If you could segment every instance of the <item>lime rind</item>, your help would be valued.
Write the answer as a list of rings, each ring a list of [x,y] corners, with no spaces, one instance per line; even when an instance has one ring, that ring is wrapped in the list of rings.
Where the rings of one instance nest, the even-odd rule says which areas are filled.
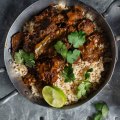
[[[65,104],[67,102],[67,98],[63,91],[59,88],[55,86],[52,87],[55,89],[63,96]]]
[[[53,107],[60,108],[64,106],[67,100],[67,99],[64,93],[60,88],[53,86],[54,87],[49,86],[45,86],[42,91],[42,93],[43,97],[48,104]]]

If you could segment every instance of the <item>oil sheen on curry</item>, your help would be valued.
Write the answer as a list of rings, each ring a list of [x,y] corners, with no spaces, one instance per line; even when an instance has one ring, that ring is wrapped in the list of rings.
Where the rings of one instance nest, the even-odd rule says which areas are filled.
[[[94,18],[83,6],[79,5],[68,7],[62,9],[55,5],[50,5],[38,14],[34,16],[32,16],[30,20],[26,22],[20,31],[13,35],[11,39],[12,49],[12,56],[14,61],[13,65],[15,72],[20,74],[24,83],[31,91],[34,96],[39,98],[42,94],[43,99],[52,107],[60,108],[64,106],[64,105],[68,105],[73,104],[79,101],[85,100],[89,95],[97,90],[104,79],[103,79],[106,72],[105,65],[110,63],[111,59],[109,48],[109,44],[101,28],[94,19]]]

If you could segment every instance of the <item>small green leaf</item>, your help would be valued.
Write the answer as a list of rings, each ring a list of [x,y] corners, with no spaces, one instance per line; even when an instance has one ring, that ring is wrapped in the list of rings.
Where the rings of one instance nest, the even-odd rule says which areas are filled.
[[[24,60],[23,59],[21,53],[16,52],[14,56],[14,58],[16,62],[16,63],[21,64],[22,64]]]
[[[67,52],[68,52],[66,47],[64,43],[62,41],[58,41],[54,46],[55,50],[56,48],[57,53],[58,53],[64,58],[66,58],[67,54]]]
[[[82,95],[81,91],[78,91],[77,93],[77,97],[79,100],[82,96]]]
[[[85,79],[89,79],[90,78],[90,74],[91,73],[87,72],[85,74]]]
[[[81,92],[81,95],[84,96],[86,95],[86,91],[84,82],[82,82],[78,87],[78,91]]]
[[[35,60],[34,55],[33,53],[28,53],[22,50],[18,50],[20,51],[16,52],[14,57],[16,62],[16,63],[20,64],[24,64],[29,67],[34,67],[35,66],[35,62],[34,58]]]
[[[68,51],[67,56],[67,62],[71,64],[75,62],[78,58],[80,55],[80,51],[76,49],[72,52],[73,51]]]
[[[102,108],[102,115],[105,119],[107,117],[109,110],[108,106],[106,106],[108,105],[104,103],[103,107]]]
[[[93,118],[93,120],[103,120],[102,114],[103,113],[99,112],[95,114]]]
[[[83,81],[78,87],[77,89],[80,90],[81,89],[85,89],[85,85]]]
[[[93,68],[91,68],[86,71],[88,72],[93,72]]]
[[[70,82],[75,80],[75,75],[74,77],[73,69],[71,64],[67,65],[69,66],[65,66],[64,71],[63,69],[62,75],[65,79],[65,82]]]
[[[109,109],[106,103],[102,102],[97,102],[99,103],[95,103],[94,105],[97,111],[97,113],[93,115],[91,120],[102,120],[106,118],[108,114],[109,110]]]
[[[77,32],[72,32],[69,36],[68,34],[68,39],[69,43],[71,43],[72,44],[74,48],[78,48],[84,44],[86,40],[85,38],[86,36],[84,32],[82,31],[77,31],[79,32],[75,31]]]
[[[89,81],[84,81],[78,86],[77,91],[77,96],[79,100],[82,96],[86,96],[87,92],[89,92],[90,89],[92,85],[91,84]]]
[[[90,68],[90,70],[89,68],[85,74],[85,79],[89,79],[90,77],[90,72],[93,72],[93,68]]]
[[[91,86],[92,86],[91,82],[87,81],[85,81],[85,88],[87,92],[90,91]]]
[[[95,103],[94,105],[97,111],[102,111],[103,105],[103,103]]]

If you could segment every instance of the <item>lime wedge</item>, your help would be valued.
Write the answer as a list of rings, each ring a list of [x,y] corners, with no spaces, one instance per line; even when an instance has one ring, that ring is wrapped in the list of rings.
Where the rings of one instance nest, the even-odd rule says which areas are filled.
[[[58,94],[60,94],[64,97],[64,101],[66,104],[67,98],[63,91],[59,88],[55,86],[52,87],[60,93]]]
[[[65,95],[61,89],[57,87],[45,86],[42,91],[43,98],[44,98],[47,103],[53,107],[59,108],[63,107],[67,100],[66,96]]]

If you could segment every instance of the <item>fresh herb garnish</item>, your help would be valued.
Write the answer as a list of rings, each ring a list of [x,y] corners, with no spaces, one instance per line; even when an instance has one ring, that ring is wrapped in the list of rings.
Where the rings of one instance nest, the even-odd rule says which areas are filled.
[[[63,69],[62,76],[66,79],[63,81],[67,82],[70,82],[75,80],[75,75],[74,77],[73,69],[71,64],[67,65],[69,66],[65,66],[64,71]]]
[[[85,74],[85,79],[89,79],[90,77],[90,72],[94,71],[93,70],[93,68],[91,68],[87,70]]]
[[[16,62],[16,63],[21,64],[22,64],[24,60],[23,57],[24,51],[23,50],[19,50],[19,52],[15,52],[14,58]]]
[[[95,103],[94,105],[96,110],[98,111],[102,111],[103,105],[103,103]]]
[[[89,80],[90,76],[90,72],[94,71],[93,70],[93,68],[91,68],[87,70],[84,76],[85,76],[85,80],[78,86],[77,91],[77,95],[78,99],[79,99],[84,96],[86,96],[86,95],[90,90],[90,89],[92,86],[92,84]]]
[[[62,41],[58,41],[54,46],[57,52],[58,53],[64,58],[66,58],[68,50],[67,49],[65,45]]]
[[[72,52],[73,51],[68,51],[67,56],[67,62],[72,64],[73,63],[77,60],[80,55],[80,51],[76,49]]]
[[[75,31],[77,32],[72,32],[69,36],[68,34],[68,39],[69,43],[71,43],[72,44],[74,48],[78,48],[83,45],[86,41],[85,36],[86,36],[84,32],[82,31],[77,31],[79,32]]]
[[[91,82],[87,81],[84,81],[78,86],[77,91],[77,95],[78,99],[79,99],[87,94],[87,92],[89,92],[92,85]]]
[[[97,112],[92,116],[92,120],[103,120],[103,118],[106,118],[108,114],[109,110],[109,109],[106,103],[104,102],[97,102],[99,103],[95,103],[94,105]]]
[[[33,53],[28,53],[22,50],[19,50],[19,52],[16,52],[14,58],[16,62],[16,63],[20,64],[24,64],[29,67],[34,67],[35,64],[34,55]]]
[[[109,110],[109,109],[106,103],[104,103],[102,109],[102,115],[105,119],[107,117]]]
[[[103,120],[102,113],[101,112],[97,112],[96,115],[95,113],[92,120]]]
[[[58,53],[65,59],[66,59],[68,63],[72,64],[73,63],[77,60],[80,55],[80,51],[76,49],[75,49],[72,51],[68,51],[65,45],[62,41],[58,41],[54,46],[57,52]]]

